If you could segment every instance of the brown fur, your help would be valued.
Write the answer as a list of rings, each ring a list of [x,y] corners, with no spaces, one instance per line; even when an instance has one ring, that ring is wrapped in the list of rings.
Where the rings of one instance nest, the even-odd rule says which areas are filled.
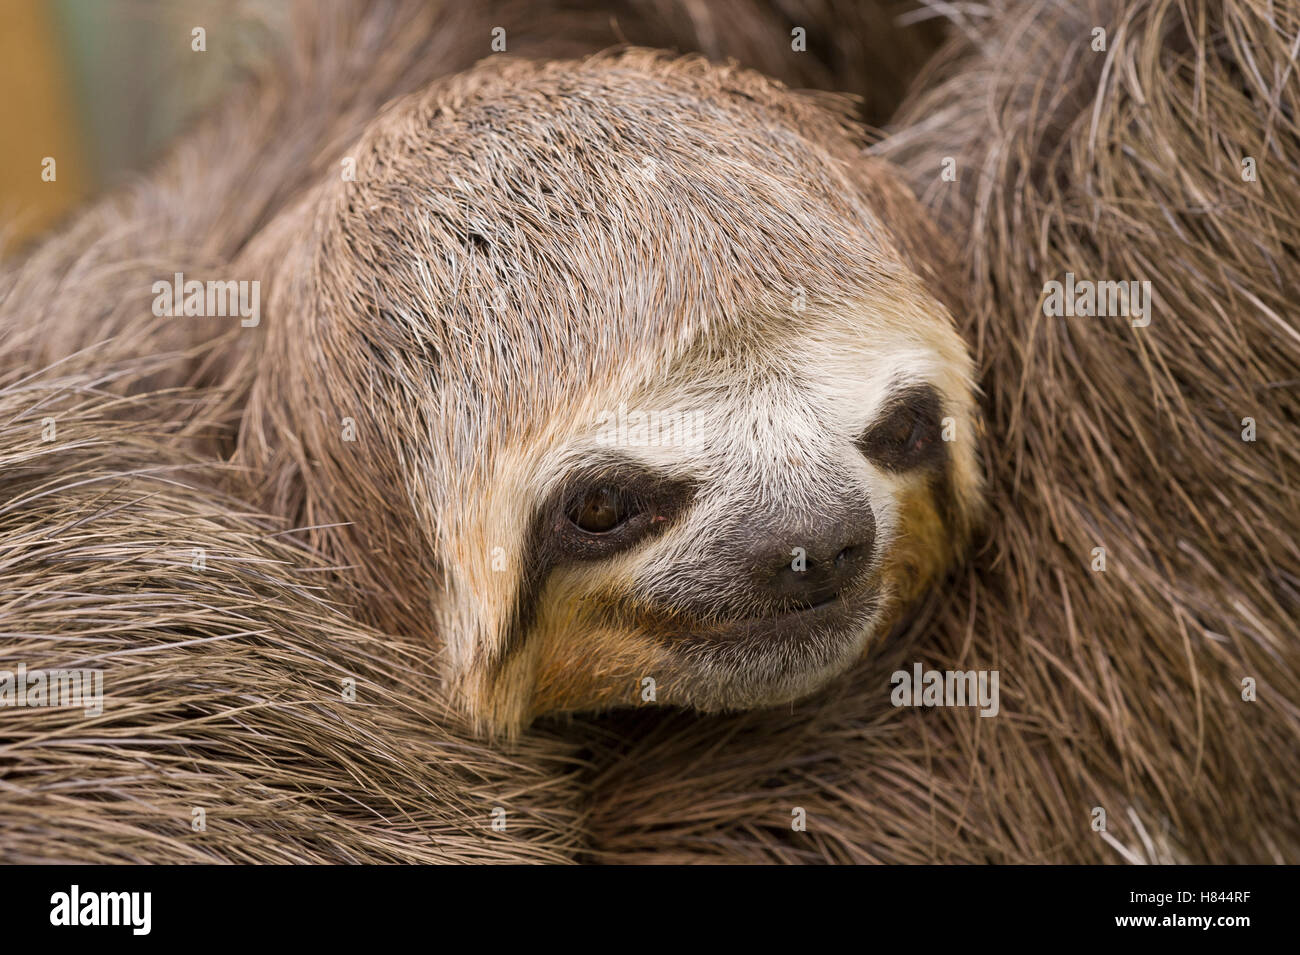
[[[962,36],[937,58],[881,148],[963,243],[976,294],[964,328],[977,353],[986,400],[992,517],[987,544],[916,622],[909,641],[797,711],[708,720],[640,718],[603,737],[592,828],[602,858],[639,861],[1300,862],[1300,667],[1296,453],[1300,447],[1294,290],[1300,287],[1300,79],[1295,6],[1238,2],[1180,5],[1131,1],[1080,6],[1000,2],[985,21],[959,20]],[[1003,714],[987,721],[960,710],[895,711],[862,689],[883,687],[891,669],[918,660],[940,669],[997,665],[1002,674]],[[1150,277],[1159,299],[1152,326],[1140,331],[1121,319],[1047,319],[1039,306],[1044,282],[1068,271],[1095,278]],[[1267,421],[1257,444],[1242,442],[1240,419]],[[1090,570],[1091,549],[1103,544],[1111,556],[1106,575]],[[792,806],[807,809],[808,834],[788,831]],[[1110,54],[1090,50],[1092,27],[1106,27]],[[1262,689],[1256,703],[1242,701],[1241,680],[1250,675]],[[1242,182],[1240,159],[1258,158],[1259,182]],[[939,178],[945,156],[958,160],[958,184]],[[1107,810],[1108,833],[1091,829],[1093,807]]]
[[[975,307],[957,313],[978,356],[987,400],[992,513],[986,546],[884,654],[797,708],[725,717],[649,712],[540,727],[524,739],[552,759],[557,733],[586,747],[581,774],[541,771],[541,789],[514,792],[517,802],[541,813],[552,792],[566,805],[522,852],[628,861],[1298,861],[1297,732],[1296,452],[1300,429],[1293,388],[1299,356],[1288,295],[1300,284],[1300,174],[1293,14],[1271,25],[1244,2],[1190,10],[1133,0],[1087,12],[1008,3],[942,59],[885,147],[965,248]],[[433,812],[475,790],[437,748],[443,711],[420,684],[393,679],[408,656],[373,633],[362,637],[392,711],[367,726],[386,768],[351,771],[353,758],[374,758],[328,715],[303,729],[295,665],[343,653],[342,622],[321,635],[311,615],[281,608],[318,606],[288,584],[252,576],[213,617],[213,592],[172,603],[153,662],[131,673],[137,704],[112,713],[126,738],[176,732],[174,675],[191,667],[218,686],[189,732],[203,732],[179,760],[192,791],[126,743],[64,748],[34,745],[52,733],[71,741],[87,736],[80,715],[26,711],[0,747],[0,846],[6,858],[281,859],[491,858],[473,800],[459,856],[436,842],[417,851],[403,834],[411,811]],[[18,310],[79,330],[51,278],[79,266],[63,290],[121,329],[134,313],[117,291],[171,270],[178,236],[222,235],[234,251],[293,186],[256,184],[277,197],[259,212],[205,198],[195,181],[193,206],[146,205],[91,215],[0,283],[8,321]],[[65,591],[96,592],[120,607],[122,543],[195,508],[193,493],[148,485],[167,517],[92,504],[111,546],[72,565],[53,558],[76,546],[75,523],[57,526],[49,573],[21,580],[6,629],[43,634],[40,645],[14,648],[24,659],[65,660],[59,638],[104,612],[76,602],[41,603],[62,572]],[[1151,274],[1166,305],[1142,339],[1124,323],[1048,320],[1036,306],[1043,282],[1067,270],[1103,277]],[[999,666],[1003,675],[1003,716],[989,721],[964,711],[894,711],[886,704],[889,671],[919,658],[936,667]],[[94,447],[39,455],[23,479],[63,481],[94,466],[130,470],[124,426],[92,417],[91,434],[113,448],[106,463]],[[183,643],[193,634],[239,634],[242,618],[272,618],[287,651],[257,655],[253,670],[238,667],[254,639],[231,636],[229,656],[212,661]],[[6,555],[38,546],[62,500],[28,501],[29,485],[6,480],[6,499],[21,522],[5,528]],[[243,505],[223,499],[203,515],[203,529],[240,554],[262,548],[293,565],[306,559],[241,529]],[[28,469],[42,398],[19,393],[5,447]],[[196,850],[183,808],[215,793],[227,810],[227,827]],[[159,263],[105,270],[92,293],[82,280],[113,257],[114,233],[155,250]],[[113,420],[184,421],[195,406],[153,395],[142,409],[102,406]],[[101,357],[54,389],[101,387],[157,368],[123,370]],[[249,724],[229,695],[231,674],[241,674],[235,696],[275,680],[285,691]],[[133,626],[91,635],[137,651],[159,618],[128,617]],[[1106,71],[1086,48],[1092,23],[1124,37]],[[192,428],[220,430],[231,418],[213,392]],[[1256,445],[1239,442],[1237,420],[1247,412],[1268,423]],[[1260,155],[1261,181],[1247,189],[1235,163],[1246,150]],[[521,760],[481,751],[509,789]],[[274,774],[256,752],[270,734],[286,748]],[[939,157],[960,158],[960,188],[938,183]],[[1087,555],[1100,540],[1112,551],[1108,575],[1091,573]],[[447,788],[434,797],[415,786],[448,764]],[[139,448],[141,463],[176,463],[154,440]],[[150,580],[163,594],[187,591],[170,570]],[[1109,840],[1087,826],[1097,804],[1109,812]],[[1260,702],[1240,701],[1241,676],[1258,676]],[[351,787],[321,805],[321,775]],[[808,832],[789,831],[791,807],[808,809]],[[3,333],[38,352],[32,325]],[[228,231],[211,229],[217,213],[247,218]],[[176,799],[175,816],[140,807]],[[339,669],[328,663],[315,679],[328,686]],[[113,667],[139,664],[140,656],[111,655]]]
[[[582,812],[570,744],[536,735],[507,755],[474,741],[436,688],[437,657],[358,624],[323,599],[320,562],[278,523],[215,489],[217,467],[182,450],[192,429],[216,426],[201,415],[201,394],[148,392],[126,400],[104,390],[147,380],[176,356],[121,362],[90,353],[24,380],[12,371],[0,376],[0,560],[5,582],[0,608],[0,668],[99,668],[105,672],[103,714],[89,716],[81,709],[4,709],[0,732],[0,856],[6,863],[212,862],[564,862],[580,847]],[[45,417],[57,420],[57,440],[40,441]],[[490,827],[497,807],[506,810],[506,831]],[[355,700],[345,700],[346,679],[355,683]],[[202,832],[193,827],[200,808],[206,815]],[[202,549],[205,567],[194,567],[194,550]]]

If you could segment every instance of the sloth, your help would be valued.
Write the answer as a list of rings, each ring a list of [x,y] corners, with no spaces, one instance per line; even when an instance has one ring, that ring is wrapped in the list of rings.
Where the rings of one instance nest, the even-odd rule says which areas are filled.
[[[244,358],[251,388],[235,457],[261,475],[276,510],[316,528],[363,616],[435,646],[452,696],[483,732],[512,734],[542,714],[593,711],[651,700],[708,711],[766,707],[803,698],[864,657],[966,550],[981,513],[973,362],[955,329],[943,240],[884,163],[869,158],[846,99],[797,93],[741,67],[634,49],[573,61],[489,61],[389,105],[340,161],[340,169],[267,227],[252,250],[269,276],[266,316]]]
[[[960,25],[892,121],[895,133],[864,158],[843,101],[792,93],[742,71],[641,53],[543,67],[492,59],[462,77],[499,21],[514,52],[565,60],[612,42],[573,4],[303,3],[282,59],[198,124],[141,183],[106,196],[21,259],[0,261],[1,478],[6,650],[29,665],[104,666],[105,712],[30,707],[7,715],[0,854],[10,861],[519,861],[942,862],[1285,861],[1300,858],[1295,750],[1297,459],[1296,339],[1278,331],[1300,277],[1294,31],[1244,1],[1179,8],[1137,0],[1076,7],[997,0],[993,15]],[[730,56],[801,85],[855,85],[814,67],[817,47],[878,77],[903,33],[856,28],[842,0],[783,0],[771,16],[695,16],[704,4],[625,2],[667,22],[672,7],[695,36],[631,31],[637,41]],[[1043,282],[1067,275],[1152,278],[1174,324],[1042,319]],[[999,719],[959,707],[891,710],[886,675],[916,654],[933,670],[993,667],[1003,675]],[[870,657],[802,703],[703,719],[685,710],[543,720],[506,746],[471,738],[448,700],[504,733],[544,714],[645,704],[651,677],[659,700],[712,709],[763,705],[827,678],[805,663],[819,652],[849,658]],[[818,594],[756,593],[759,534],[768,534],[795,586],[817,567],[816,527],[865,528],[870,508],[872,557]],[[154,317],[152,284],[188,278],[261,283],[260,321]],[[792,55],[780,19],[817,8],[845,30]],[[867,440],[892,409],[909,407],[939,440]],[[945,310],[971,345],[983,390],[976,415]],[[894,177],[901,176],[965,248],[958,262]],[[946,576],[983,508],[992,515],[973,565]],[[177,839],[193,805],[225,806],[201,839]],[[1104,58],[1088,46],[1097,24],[1130,39]],[[495,806],[509,811],[508,833],[483,824]],[[808,832],[792,831],[789,807],[807,808]],[[964,170],[955,183],[938,176],[948,156]]]

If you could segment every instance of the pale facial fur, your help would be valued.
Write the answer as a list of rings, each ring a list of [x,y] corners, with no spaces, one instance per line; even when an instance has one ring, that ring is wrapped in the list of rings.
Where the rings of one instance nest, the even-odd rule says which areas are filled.
[[[855,443],[883,413],[890,396],[906,386],[932,385],[940,395],[950,439],[946,467],[973,510],[977,476],[970,360],[937,301],[877,300],[828,311],[810,309],[760,326],[750,338],[688,353],[670,369],[637,382],[631,376],[573,406],[569,415],[553,423],[542,442],[500,481],[515,489],[513,527],[528,526],[531,507],[546,499],[588,460],[614,456],[666,475],[689,476],[698,482],[694,498],[670,529],[606,560],[568,562],[550,571],[537,597],[537,611],[524,641],[521,667],[535,671],[524,683],[535,687],[529,714],[642,702],[646,677],[654,680],[656,702],[686,704],[705,710],[745,708],[782,703],[811,693],[862,657],[900,613],[916,582],[902,580],[888,559],[912,530],[904,502],[927,499],[929,472],[895,473],[872,462]],[[804,515],[827,515],[853,497],[869,502],[875,525],[875,551],[857,589],[868,600],[846,618],[815,627],[798,641],[739,639],[721,647],[675,649],[673,628],[645,624],[639,614],[670,613],[681,605],[709,601],[728,588],[734,569],[722,555],[728,537],[760,523],[771,528],[792,563],[804,540],[799,531]],[[693,424],[693,441],[678,442],[669,430],[666,445],[653,446],[652,431],[611,436],[609,422],[620,403],[624,412],[670,411]],[[742,594],[736,612],[744,619],[764,617],[769,609]],[[927,575],[940,568],[947,554],[934,553]],[[726,625],[726,614],[706,618],[707,624]],[[524,560],[525,539],[518,538],[516,554]]]

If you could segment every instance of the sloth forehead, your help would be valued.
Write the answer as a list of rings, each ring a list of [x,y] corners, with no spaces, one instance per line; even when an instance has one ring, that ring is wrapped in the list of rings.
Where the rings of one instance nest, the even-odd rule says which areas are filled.
[[[750,73],[642,54],[578,64],[522,64],[472,71],[390,111],[357,146],[357,182],[333,183],[316,275],[322,297],[360,316],[379,316],[435,356],[462,356],[468,346],[492,360],[449,363],[444,371],[501,372],[495,380],[465,383],[490,397],[524,379],[554,378],[558,367],[588,378],[629,350],[692,341],[716,329],[745,324],[755,312],[786,307],[800,293],[809,299],[889,287],[904,270],[891,240],[856,181],[860,145],[850,125],[833,112]]]
[[[615,379],[593,389],[585,402],[575,403],[567,422],[555,424],[536,473],[547,486],[609,450],[668,474],[687,470],[704,479],[727,477],[734,488],[798,482],[800,470],[812,485],[815,471],[824,476],[842,471],[844,459],[858,457],[849,448],[895,395],[909,388],[931,387],[957,415],[965,411],[965,369],[924,337],[927,321],[889,322],[858,305],[829,316],[811,316],[800,322],[797,336],[786,322],[775,322],[742,339],[696,347],[637,383]],[[645,428],[642,438],[627,426]],[[738,481],[737,473],[748,473],[748,481]]]

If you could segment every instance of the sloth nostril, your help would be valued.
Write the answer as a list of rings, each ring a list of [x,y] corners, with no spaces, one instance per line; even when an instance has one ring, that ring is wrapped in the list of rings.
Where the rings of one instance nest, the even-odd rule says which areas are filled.
[[[824,517],[820,525],[805,531],[801,539],[783,535],[778,542],[768,535],[756,541],[749,555],[751,580],[757,594],[770,603],[773,614],[812,609],[833,603],[860,583],[870,564],[875,542],[874,516],[868,507],[862,505],[832,517]]]

